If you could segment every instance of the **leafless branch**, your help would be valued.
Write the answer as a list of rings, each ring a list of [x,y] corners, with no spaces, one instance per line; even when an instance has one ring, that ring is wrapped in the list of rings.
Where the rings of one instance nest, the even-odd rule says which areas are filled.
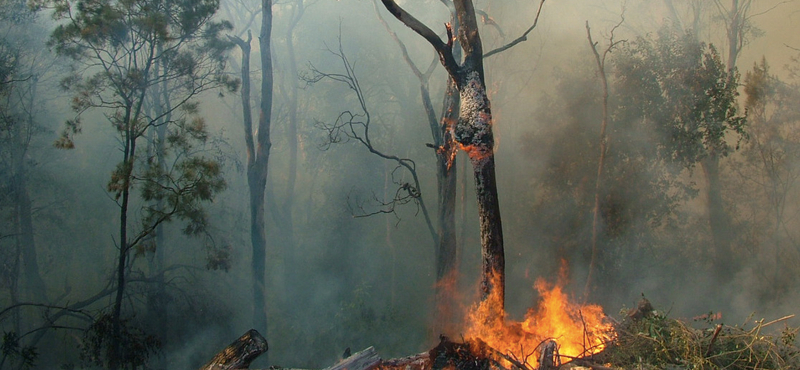
[[[323,146],[328,147],[332,144],[353,140],[359,143],[371,153],[386,160],[394,161],[398,166],[392,173],[402,167],[414,178],[412,182],[394,182],[399,185],[393,200],[387,202],[379,201],[383,208],[390,211],[364,212],[364,216],[380,213],[394,213],[394,205],[406,204],[412,201],[421,209],[432,238],[436,241],[437,234],[434,228],[421,194],[421,188],[414,160],[407,158],[402,158],[395,155],[386,153],[375,146],[372,141],[370,135],[371,115],[366,102],[365,94],[359,82],[352,64],[344,53],[340,36],[338,51],[328,50],[340,60],[344,69],[343,73],[332,73],[322,72],[312,65],[309,66],[311,74],[300,77],[310,85],[325,80],[330,80],[344,84],[355,94],[359,102],[358,110],[346,110],[339,113],[333,123],[317,122],[317,127],[327,132],[327,139]],[[392,207],[385,208],[388,204]]]
[[[486,58],[504,51],[522,42],[527,40],[528,34],[537,26],[541,11],[545,0],[540,0],[540,1],[533,24],[518,38],[505,45],[485,53],[482,57]]]
[[[482,22],[487,25],[493,26],[497,30],[501,37],[505,37],[505,34],[502,29],[496,21],[484,11],[482,10],[476,9],[476,14],[480,15],[481,19]]]
[[[400,49],[404,59],[411,69],[421,82],[427,83],[430,76],[435,69],[436,63],[436,58],[432,61],[427,70],[423,73],[410,58],[408,51],[404,43],[399,38],[395,32],[391,29],[386,21],[380,14],[377,4],[377,0],[373,0],[373,5],[376,15],[387,31]]]
[[[445,25],[447,32],[448,38],[446,42],[442,41],[440,37],[432,30],[403,9],[393,0],[381,0],[384,5],[389,12],[404,24],[424,38],[432,45],[439,55],[442,64],[451,76],[457,75],[459,68],[458,64],[453,55],[452,50],[453,41],[452,30],[449,24]]]

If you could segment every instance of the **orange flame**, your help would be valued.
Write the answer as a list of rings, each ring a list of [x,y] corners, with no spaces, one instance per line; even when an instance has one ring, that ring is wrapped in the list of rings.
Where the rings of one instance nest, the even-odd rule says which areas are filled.
[[[492,314],[492,307],[498,307],[497,297],[489,297],[472,308],[468,314],[465,335],[466,339],[480,339],[489,346],[513,359],[534,369],[538,367],[539,347],[549,339],[555,340],[558,345],[558,353],[563,363],[575,357],[579,357],[600,352],[614,335],[612,326],[607,321],[601,307],[597,305],[582,305],[571,302],[563,290],[564,265],[562,263],[562,275],[557,284],[551,284],[540,278],[534,284],[540,296],[540,304],[528,310],[522,322],[509,320]]]

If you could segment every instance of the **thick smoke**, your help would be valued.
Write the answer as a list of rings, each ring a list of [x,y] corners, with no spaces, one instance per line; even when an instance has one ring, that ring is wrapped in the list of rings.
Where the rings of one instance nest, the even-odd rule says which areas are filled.
[[[588,20],[599,51],[608,46],[611,28],[623,18],[605,69],[611,86],[608,161],[602,176],[598,253],[588,297],[613,316],[643,295],[672,316],[689,318],[713,311],[732,324],[742,322],[750,316],[773,318],[793,313],[798,303],[798,177],[798,37],[795,29],[800,5],[775,1],[752,2],[740,54],[736,62],[738,81],[737,113],[749,115],[744,137],[727,131],[724,138],[732,151],[719,159],[720,187],[731,240],[730,273],[721,281],[707,212],[706,177],[699,162],[689,166],[665,155],[664,148],[672,138],[645,110],[669,110],[662,106],[644,106],[655,101],[645,83],[648,70],[623,70],[635,47],[650,39],[653,49],[663,33],[691,34],[705,46],[714,44],[724,65],[729,58],[724,19],[712,2],[694,1],[545,2],[538,25],[523,43],[484,60],[494,120],[498,184],[505,236],[507,284],[506,305],[511,316],[521,316],[538,298],[533,284],[539,277],[555,282],[563,259],[569,267],[567,292],[582,300],[591,258],[591,239],[603,92],[585,30]],[[369,109],[372,144],[383,152],[412,160],[420,180],[420,195],[430,211],[436,208],[435,150],[420,96],[419,80],[376,15],[376,8],[406,46],[409,57],[422,72],[435,65],[427,85],[438,116],[447,80],[431,45],[368,0],[278,2],[274,5],[273,50],[275,78],[272,142],[266,198],[268,355],[253,367],[323,368],[338,361],[345,351],[375,346],[384,359],[426,351],[438,338],[433,321],[435,276],[434,245],[419,206],[413,201],[387,212],[384,203],[412,179],[409,172],[374,154],[352,138],[332,143],[322,124],[335,122],[342,112],[360,113],[358,97],[344,85],[328,79],[309,84],[314,69],[332,74],[343,73],[339,51],[350,61]],[[118,248],[118,200],[105,189],[122,155],[117,134],[104,111],[87,111],[71,151],[53,149],[65,120],[73,117],[71,96],[58,83],[73,72],[54,52],[38,57],[55,25],[44,8],[26,24],[12,18],[10,8],[0,12],[4,38],[0,50],[4,58],[19,50],[13,74],[3,75],[0,159],[0,252],[3,259],[0,308],[32,303],[1,313],[2,330],[25,335],[19,344],[37,346],[41,366],[82,365],[81,350],[91,346],[83,330],[114,305],[110,292],[51,320],[60,311],[110,289]],[[158,338],[161,349],[149,359],[154,367],[197,367],[252,326],[250,219],[240,93],[213,90],[199,96],[198,111],[210,135],[195,151],[222,163],[227,188],[206,205],[207,230],[189,238],[178,221],[162,226],[160,239],[132,252],[127,272],[131,283],[123,305],[128,324]],[[481,257],[473,178],[466,155],[457,155],[458,303],[462,312],[477,299]],[[531,27],[538,1],[477,2],[485,51],[505,45]],[[258,8],[251,2],[224,0],[215,18],[232,22],[227,34],[244,38],[252,31],[253,114],[259,116]],[[32,218],[33,240],[42,286],[25,273],[18,174],[24,176]],[[765,59],[772,89],[761,117],[747,104],[746,75],[757,70]],[[444,38],[449,11],[439,0],[403,2],[407,9]],[[229,77],[240,76],[241,51],[232,47],[226,66]],[[35,23],[29,44],[14,43],[15,37]],[[144,213],[137,210],[129,227],[139,231]],[[33,119],[28,131],[18,131],[28,114]],[[780,171],[765,169],[766,154]],[[146,205],[137,189],[134,204]]]

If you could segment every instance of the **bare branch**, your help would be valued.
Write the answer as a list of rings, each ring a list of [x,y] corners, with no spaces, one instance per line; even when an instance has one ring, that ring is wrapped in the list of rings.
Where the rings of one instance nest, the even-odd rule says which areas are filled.
[[[452,53],[452,31],[450,26],[446,23],[446,27],[448,34],[448,41],[444,43],[436,33],[423,23],[418,20],[399,6],[394,0],[381,0],[384,5],[389,12],[404,24],[424,38],[432,45],[439,55],[442,64],[451,76],[457,76],[459,67]]]
[[[505,37],[505,34],[502,29],[496,21],[484,11],[482,10],[476,9],[476,13],[481,16],[481,20],[484,24],[493,26],[497,30],[501,37]]]
[[[541,11],[545,0],[540,0],[536,15],[533,23],[521,36],[507,44],[498,48],[492,50],[484,54],[483,57],[486,58],[504,51],[509,49],[514,46],[522,42],[527,40],[528,34],[537,26]]]
[[[340,59],[344,68],[344,73],[329,73],[321,72],[312,65],[310,67],[312,76],[301,76],[308,83],[315,83],[327,79],[345,84],[356,96],[359,102],[359,107],[357,111],[346,110],[340,113],[333,123],[317,122],[317,126],[327,132],[327,142],[323,144],[327,149],[331,144],[353,140],[361,144],[371,153],[381,158],[396,162],[397,166],[393,172],[393,180],[398,186],[393,200],[386,202],[379,201],[382,207],[391,205],[388,209],[384,209],[374,212],[364,212],[364,216],[382,213],[394,213],[394,205],[405,204],[412,201],[422,210],[425,220],[432,238],[437,241],[437,234],[434,228],[421,194],[421,188],[414,161],[408,158],[402,158],[395,155],[386,153],[374,146],[369,135],[371,117],[364,92],[359,83],[352,64],[348,59],[343,50],[340,37],[338,51],[329,51]],[[399,182],[394,180],[394,174],[401,166],[413,177],[413,182]]]

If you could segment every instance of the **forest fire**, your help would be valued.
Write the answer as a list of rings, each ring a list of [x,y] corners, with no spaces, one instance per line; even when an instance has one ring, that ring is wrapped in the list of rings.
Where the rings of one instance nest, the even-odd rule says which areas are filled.
[[[564,267],[560,277],[554,285],[541,278],[536,281],[535,287],[541,297],[537,306],[528,310],[523,321],[506,320],[504,315],[492,315],[492,309],[497,303],[496,298],[491,296],[472,308],[468,314],[465,335],[466,339],[479,339],[489,346],[513,359],[534,369],[538,367],[539,346],[549,340],[554,340],[558,346],[558,352],[561,362],[566,362],[575,357],[580,357],[600,352],[615,335],[612,326],[607,321],[601,307],[597,305],[583,305],[571,302],[563,290],[564,282]]]

